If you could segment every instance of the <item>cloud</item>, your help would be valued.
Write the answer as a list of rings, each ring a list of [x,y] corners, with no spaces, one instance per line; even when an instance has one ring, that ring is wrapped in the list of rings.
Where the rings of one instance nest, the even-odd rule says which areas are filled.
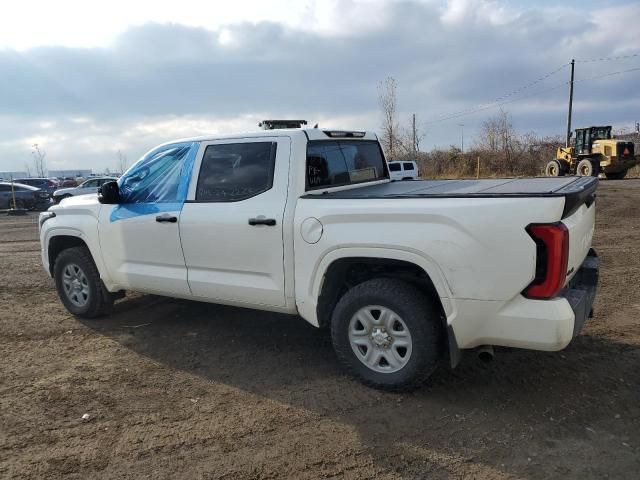
[[[148,23],[126,29],[107,46],[87,48],[44,46],[23,51],[0,49],[0,170],[16,169],[29,160],[30,144],[38,142],[48,153],[50,167],[113,167],[118,149],[132,160],[156,144],[177,137],[253,129],[262,118],[290,116],[337,126],[376,129],[379,125],[376,84],[390,74],[398,80],[401,121],[416,112],[419,124],[428,129],[426,144],[445,146],[458,141],[460,123],[464,123],[466,137],[492,110],[448,122],[430,123],[442,116],[496,99],[575,58],[607,57],[640,51],[639,29],[620,29],[614,25],[640,23],[640,4],[632,4],[587,11],[578,6],[527,9],[495,1],[451,0],[447,3],[410,1],[376,4],[368,11],[362,2],[339,2],[326,12],[316,8],[309,14],[308,22],[321,24],[312,28],[304,21],[296,27],[270,21],[251,23],[230,23],[211,29],[174,23]],[[576,84],[574,121],[582,126],[591,123],[629,124],[634,121],[640,97],[637,87],[640,71]],[[504,106],[513,114],[516,127],[545,134],[561,132],[565,122],[567,68],[526,91],[558,85],[556,90]],[[640,66],[640,56],[626,60],[577,64],[577,79]],[[567,28],[567,18],[580,18],[581,29]]]

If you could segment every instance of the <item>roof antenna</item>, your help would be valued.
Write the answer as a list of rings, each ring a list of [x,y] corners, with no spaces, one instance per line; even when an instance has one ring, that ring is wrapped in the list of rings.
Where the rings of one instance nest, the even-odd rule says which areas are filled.
[[[317,129],[318,128],[318,124],[317,122],[313,128]]]

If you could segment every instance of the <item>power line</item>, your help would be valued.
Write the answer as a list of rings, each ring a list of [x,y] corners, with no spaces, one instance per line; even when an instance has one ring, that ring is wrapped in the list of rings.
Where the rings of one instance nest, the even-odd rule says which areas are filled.
[[[538,84],[567,67],[570,64],[566,63],[555,69],[545,74],[531,82],[499,97],[490,102],[477,105],[474,107],[444,115],[439,118],[425,123],[428,124],[436,123],[467,114],[486,109],[499,104],[503,101],[533,87]]]
[[[605,61],[612,61],[631,58],[640,57],[640,53],[631,54],[615,56],[595,58],[589,59],[575,60],[576,63],[589,63]]]
[[[584,78],[582,79],[575,80],[574,84],[575,83],[597,79],[616,75],[633,72],[638,71],[640,71],[640,67],[636,67],[630,69],[612,72],[607,73]]]
[[[462,111],[453,113],[435,120],[424,122],[424,125],[429,125],[446,121],[469,115],[485,110],[516,102],[558,89],[570,83],[567,81],[555,85],[549,88],[538,90],[527,95],[505,101],[487,103]],[[611,76],[640,71],[640,67],[636,67],[634,68],[597,75],[575,80],[574,83],[584,82]],[[501,97],[501,98],[505,98],[509,95]]]
[[[442,118],[427,122],[424,124],[433,124],[469,115],[485,110],[493,108],[523,100],[540,94],[549,92],[565,86],[570,82],[562,82],[551,87],[533,92],[529,94],[501,102],[490,103],[482,105],[466,111],[456,113]]]

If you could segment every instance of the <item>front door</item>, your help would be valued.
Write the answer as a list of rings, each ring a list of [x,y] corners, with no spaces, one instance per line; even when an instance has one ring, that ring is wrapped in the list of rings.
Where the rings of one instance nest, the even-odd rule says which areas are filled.
[[[188,189],[191,171],[198,147],[198,143],[180,143],[162,147],[151,152],[135,165],[119,180],[121,203],[117,205],[103,205],[100,212],[99,235],[104,263],[112,280],[124,288],[158,294],[190,295],[184,258],[182,253],[179,230],[182,208]]]
[[[258,137],[210,142],[200,146],[200,161],[196,162],[197,180],[195,174],[189,197],[183,208],[180,223],[180,232],[192,295],[222,302],[252,306],[285,306],[283,242],[283,223],[288,187],[290,141],[289,137]]]

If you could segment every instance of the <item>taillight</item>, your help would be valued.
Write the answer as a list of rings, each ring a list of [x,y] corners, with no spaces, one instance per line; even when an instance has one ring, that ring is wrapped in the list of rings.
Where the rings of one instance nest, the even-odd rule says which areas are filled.
[[[569,233],[567,228],[562,222],[552,224],[532,224],[527,227],[527,231],[536,244],[536,274],[534,279],[522,294],[528,298],[543,299],[554,298],[564,286],[567,273],[569,248]]]

